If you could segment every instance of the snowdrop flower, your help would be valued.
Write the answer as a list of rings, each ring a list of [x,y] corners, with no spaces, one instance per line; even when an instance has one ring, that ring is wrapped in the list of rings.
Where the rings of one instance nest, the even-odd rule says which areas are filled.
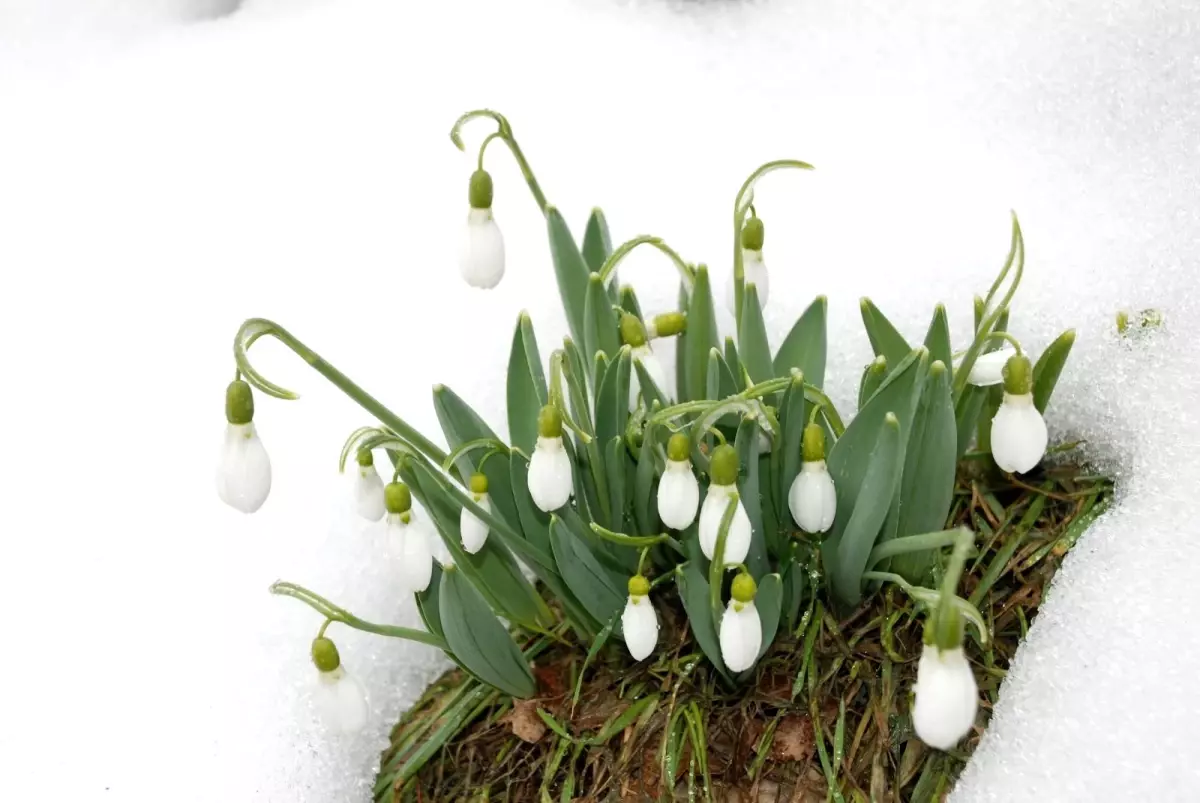
[[[619,324],[622,342],[631,347],[631,357],[633,361],[641,364],[661,393],[669,398],[666,374],[661,363],[650,347],[644,325],[635,315],[623,313]],[[629,389],[629,408],[631,412],[636,410],[639,396],[641,392],[639,375],[635,368],[630,372]]]
[[[731,672],[742,672],[754,666],[762,646],[762,626],[760,616],[754,603],[757,584],[747,572],[740,572],[733,582],[730,601],[721,620],[719,638],[722,659]]]
[[[659,621],[655,610],[649,599],[649,583],[645,577],[639,574],[630,578],[628,585],[629,596],[622,614],[622,632],[629,653],[635,661],[641,661],[652,653],[657,643],[659,630]]]
[[[536,506],[544,512],[552,512],[566,504],[572,492],[572,469],[570,459],[563,444],[561,415],[553,405],[545,405],[538,415],[538,436],[534,452],[530,460],[528,475],[529,492]]]
[[[961,645],[950,649],[942,649],[935,645],[926,643],[918,664],[917,677],[914,688],[915,700],[912,715],[914,727],[920,739],[930,746],[942,750],[948,750],[970,731],[976,716],[978,692],[976,682]]]
[[[474,287],[488,289],[495,287],[503,277],[505,266],[505,254],[503,237],[492,213],[493,188],[491,176],[481,168],[471,175],[469,190],[469,201],[470,207],[465,235],[461,245],[459,261],[461,274],[468,284]]]
[[[430,535],[424,525],[415,519],[411,506],[411,492],[405,484],[393,481],[385,487],[385,500],[387,513],[386,534],[388,548],[399,564],[402,588],[408,593],[418,593],[427,590],[431,578],[433,559],[430,542]]]
[[[764,239],[764,229],[761,219],[755,216],[747,220],[742,230],[741,239],[743,263],[743,281],[744,287],[752,284],[756,286],[760,307],[766,308],[768,301],[770,285],[767,267],[763,259],[762,250]],[[732,278],[727,287],[726,302],[730,313],[737,317],[738,312],[736,303],[735,282]]]
[[[795,477],[789,491],[788,502],[793,519],[803,531],[814,534],[827,532],[832,525],[836,511],[836,494],[834,482],[826,466],[824,434],[820,426],[811,422],[805,428],[802,439],[802,464],[800,473]]]
[[[351,733],[361,730],[366,722],[368,711],[366,696],[361,684],[341,666],[339,653],[333,642],[322,635],[313,641],[311,651],[312,659],[318,670],[318,681],[314,696],[314,701],[321,717],[328,727],[343,733]]]
[[[244,513],[252,513],[258,510],[266,500],[271,486],[271,468],[269,456],[257,434],[253,423],[254,405],[250,385],[243,380],[237,379],[228,386],[226,394],[226,410],[227,424],[216,476],[217,492],[222,501]]]
[[[1003,381],[1003,370],[1008,360],[1017,353],[1013,347],[1007,346],[998,350],[979,355],[968,376],[968,383],[978,386],[991,386],[999,384]]]
[[[1046,425],[1034,402],[1032,391],[1032,369],[1029,359],[1018,352],[1009,358],[1003,369],[1004,396],[1001,405],[991,422],[991,447],[994,460],[1003,471],[1014,473],[1027,473],[1043,459],[1048,443],[1048,434]]]
[[[738,455],[733,446],[724,444],[715,448],[710,465],[710,485],[700,513],[699,528],[699,539],[703,554],[712,561],[714,556],[721,522],[731,498],[737,493]],[[751,539],[751,523],[739,497],[736,510],[730,525],[724,547],[723,561],[726,566],[743,562],[748,552]]]
[[[356,458],[358,466],[357,474],[354,484],[354,497],[356,510],[360,516],[369,521],[378,521],[385,515],[384,484],[373,462],[373,453],[368,449],[359,449]]]
[[[682,433],[674,433],[668,441],[666,469],[660,479],[657,494],[657,503],[659,515],[664,525],[672,529],[683,530],[690,526],[696,517],[699,505],[699,483],[692,471],[690,459],[690,442],[688,436]]]
[[[477,553],[483,546],[488,536],[489,528],[487,524],[480,519],[464,505],[460,517],[460,533],[464,550],[471,554]],[[484,474],[476,472],[470,479],[470,491],[472,499],[478,506],[490,513],[492,510],[488,493],[488,479]]]

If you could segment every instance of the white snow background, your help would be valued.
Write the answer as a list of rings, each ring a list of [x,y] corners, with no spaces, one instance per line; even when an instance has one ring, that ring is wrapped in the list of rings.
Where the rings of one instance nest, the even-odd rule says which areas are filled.
[[[948,302],[960,343],[969,322],[971,293],[986,289],[1007,251],[1010,207],[1020,214],[1028,247],[1027,277],[1015,301],[1014,330],[1035,353],[1068,326],[1079,340],[1048,415],[1053,439],[1086,438],[1088,455],[1120,479],[1120,503],[1089,531],[1066,562],[1011,671],[989,730],[953,801],[1191,800],[1198,787],[1200,532],[1193,512],[1200,480],[1200,300],[1200,25],[1196,4],[1098,0],[931,3],[831,2],[619,3],[608,0],[400,3],[383,0],[247,1],[232,17],[204,22],[224,2],[0,2],[0,332],[4,348],[0,586],[5,621],[0,650],[0,771],[7,801],[365,801],[389,726],[443,664],[433,650],[332,627],[346,666],[366,683],[375,711],[366,734],[349,740],[324,735],[305,702],[314,673],[306,654],[320,617],[299,603],[266,594],[279,577],[303,583],[368,618],[413,624],[418,617],[375,565],[366,535],[348,514],[334,462],[345,434],[369,418],[279,345],[264,340],[251,354],[265,375],[302,393],[298,403],[259,398],[256,420],[274,462],[274,492],[252,518],[222,507],[212,489],[232,337],[244,317],[271,316],[438,441],[429,388],[444,381],[503,431],[503,371],[518,310],[529,309],[545,356],[566,332],[540,216],[503,148],[488,149],[498,216],[508,241],[508,276],[495,292],[472,291],[458,280],[455,258],[472,156],[456,152],[446,134],[460,111],[487,105],[505,112],[546,191],[580,234],[591,205],[604,207],[617,240],[652,232],[727,278],[732,197],[744,176],[768,158],[803,158],[818,170],[770,175],[758,193],[773,281],[768,317],[774,345],[816,293],[831,298],[830,391],[845,412],[869,350],[856,302],[868,293],[911,338],[920,337],[935,301]],[[638,251],[621,269],[651,311],[673,304],[676,278],[663,257]],[[1116,310],[1163,309],[1165,330],[1129,348],[1112,335]],[[491,128],[481,121],[466,131],[469,152]]]

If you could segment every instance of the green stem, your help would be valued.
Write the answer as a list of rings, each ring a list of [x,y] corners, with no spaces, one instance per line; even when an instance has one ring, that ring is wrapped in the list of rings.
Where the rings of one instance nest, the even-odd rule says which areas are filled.
[[[745,216],[752,206],[754,185],[758,179],[775,170],[789,168],[813,170],[813,165],[797,160],[775,160],[762,165],[747,177],[737,194],[734,206],[734,227],[733,238],[734,242],[733,267],[735,298],[735,314],[738,331],[740,331],[742,305],[744,290],[744,269],[741,242],[741,234]],[[748,192],[751,197],[745,198]]]
[[[508,446],[496,438],[486,437],[465,442],[447,456],[442,465],[442,470],[448,472],[460,457],[474,450],[489,447],[494,451],[498,451],[502,454],[508,454],[509,450]]]
[[[295,353],[336,387],[408,442],[436,463],[442,463],[447,456],[444,451],[356,384],[336,368],[324,360],[281,326],[267,319],[253,318],[243,323],[234,340],[234,358],[247,382],[268,395],[283,399],[297,399],[298,395],[267,380],[249,362],[247,352],[251,345],[262,336],[274,337]]]
[[[488,117],[496,122],[498,129],[493,136],[502,140],[508,147],[517,163],[526,182],[540,210],[545,214],[550,205],[514,136],[510,125],[503,115],[495,111],[487,109],[480,109],[467,112],[456,121],[450,133],[451,140],[459,150],[466,150],[461,137],[461,129],[466,123],[478,117]],[[480,162],[482,166],[482,148],[481,146]],[[491,137],[490,136],[484,143],[484,148]]]
[[[558,410],[564,424],[578,436],[585,445],[589,445],[592,441],[592,437],[572,419],[566,402],[562,387],[562,378],[565,355],[564,350],[558,349],[551,354],[550,363],[551,372],[549,393],[550,401]]]
[[[653,246],[670,258],[679,272],[684,285],[688,288],[689,294],[694,281],[694,273],[691,268],[682,258],[679,254],[670,247],[660,238],[648,235],[641,235],[630,240],[617,247],[606,260],[599,271],[600,278],[603,283],[607,282],[619,263],[636,247],[643,244]]]
[[[1007,341],[1013,345],[1018,355],[1024,353],[1018,340],[1010,334],[1006,332],[992,332],[987,335],[987,339],[999,339]]]
[[[933,550],[957,543],[962,537],[961,532],[971,533],[964,526],[953,529],[890,539],[876,546],[870,553],[867,564],[869,567],[894,556],[913,552]]]
[[[594,533],[603,539],[626,547],[646,549],[658,544],[666,544],[679,554],[686,557],[687,553],[682,544],[668,534],[664,533],[652,536],[633,536],[609,530],[595,523],[591,523],[590,527]]]
[[[435,635],[426,632],[404,627],[372,623],[357,617],[307,589],[292,583],[279,581],[270,586],[270,593],[294,598],[308,605],[331,621],[335,621],[359,630],[385,636],[404,639],[433,646],[445,650],[447,645]]]
[[[729,501],[721,519],[709,571],[710,603],[712,607],[714,623],[719,627],[723,611],[721,604],[721,589],[724,572],[727,568],[724,564],[724,551],[729,530],[740,500],[739,494],[735,492],[729,495]]]

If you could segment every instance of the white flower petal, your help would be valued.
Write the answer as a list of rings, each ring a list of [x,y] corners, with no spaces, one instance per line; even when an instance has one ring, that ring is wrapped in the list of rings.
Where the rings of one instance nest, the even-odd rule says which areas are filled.
[[[557,510],[567,503],[572,493],[572,478],[570,457],[566,452],[561,438],[544,438],[539,436],[530,463],[528,474],[528,484],[531,497],[541,511],[550,512]]]
[[[622,632],[629,654],[637,661],[643,660],[652,653],[657,643],[659,631],[659,621],[655,610],[647,596],[629,596],[622,614]]]
[[[314,695],[314,703],[322,719],[329,728],[344,733],[351,733],[361,730],[367,721],[368,709],[365,691],[355,677],[345,672],[342,666],[330,672],[318,672],[318,680]]]
[[[759,303],[761,308],[766,308],[769,298],[770,284],[768,271],[761,251],[753,251],[743,248],[743,281],[744,285],[754,284],[757,289]],[[726,288],[726,307],[736,319],[737,313],[735,301],[735,283],[731,272]]]
[[[1002,371],[1008,359],[1016,354],[1015,347],[1005,346],[999,350],[979,355],[968,376],[968,383],[978,386],[991,386],[999,384],[1003,381]]]
[[[789,491],[788,502],[793,519],[802,530],[809,533],[824,533],[831,527],[836,511],[836,492],[832,478],[827,469],[825,461],[804,461]]]
[[[502,235],[490,209],[471,209],[460,251],[459,263],[461,275],[473,287],[488,289],[495,287],[503,277],[505,269],[505,253]]]
[[[666,469],[660,480],[657,493],[657,500],[659,515],[664,525],[671,529],[682,530],[690,526],[696,517],[699,505],[699,483],[692,471],[690,461],[674,461],[668,460]]]
[[[923,650],[918,666],[917,680],[914,687],[915,699],[912,715],[914,727],[919,737],[929,746],[942,750],[948,750],[958,743],[970,730],[974,722],[978,703],[978,690],[974,676],[961,648],[939,651],[935,646],[927,645]]]
[[[1034,404],[1032,394],[1013,395],[1005,393],[1001,406],[992,421],[991,436],[992,455],[997,465],[1005,472],[1025,473],[1033,469],[1043,459],[1048,443],[1048,432],[1043,418]]]
[[[433,559],[430,541],[431,535],[420,521],[416,519],[414,511],[409,511],[410,521],[407,525],[401,520],[401,514],[388,514],[387,533],[389,551],[396,563],[402,589],[407,593],[417,593],[427,590],[432,574]]]
[[[721,620],[719,638],[722,658],[728,669],[733,672],[740,672],[750,668],[755,664],[762,646],[762,628],[760,616],[753,602],[739,603],[731,600]]]
[[[369,521],[379,521],[386,512],[383,481],[374,465],[368,466],[359,465],[357,469],[357,473],[354,483],[354,493],[355,507],[358,515]]]
[[[721,521],[727,507],[730,495],[736,492],[736,486],[710,485],[700,512],[699,537],[702,552],[711,560],[715,551]],[[744,561],[749,549],[751,537],[751,524],[740,498],[726,538],[723,561],[726,565],[740,563]]]
[[[271,470],[270,459],[252,423],[242,425],[228,424],[226,428],[216,476],[216,484],[219,497],[227,504],[245,513],[252,513],[258,510],[266,500],[271,486]]]
[[[460,521],[460,533],[464,550],[471,554],[478,553],[486,541],[490,527],[464,506],[461,512]],[[477,495],[474,500],[477,505],[490,513],[492,509],[489,496],[485,493]]]

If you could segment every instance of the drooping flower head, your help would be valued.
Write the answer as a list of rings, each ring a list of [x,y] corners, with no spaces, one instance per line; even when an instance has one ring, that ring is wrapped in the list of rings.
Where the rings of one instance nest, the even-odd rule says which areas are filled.
[[[503,237],[492,213],[493,189],[492,179],[486,171],[479,169],[472,174],[469,187],[469,199],[470,209],[459,258],[460,272],[467,283],[474,287],[488,289],[495,287],[503,277],[505,269],[505,254]]]
[[[568,502],[572,491],[572,471],[570,458],[565,449],[562,437],[563,427],[561,415],[554,405],[545,405],[538,414],[538,436],[533,455],[531,456],[528,477],[529,492],[535,504],[544,512],[556,511]]]
[[[342,667],[337,648],[331,640],[322,635],[313,640],[311,651],[312,660],[318,670],[318,682],[314,697],[314,702],[323,721],[332,729],[345,733],[351,733],[361,730],[367,719],[368,710],[365,692],[359,682]]]
[[[391,482],[385,488],[385,498],[387,513],[387,530],[386,534],[388,549],[395,560],[403,589],[408,593],[418,593],[427,590],[432,574],[433,559],[430,541],[431,535],[424,524],[416,518],[411,508],[411,492],[405,483]]]
[[[253,513],[261,507],[269,494],[271,483],[271,466],[269,457],[253,425],[254,403],[250,384],[238,378],[227,387],[225,408],[227,423],[216,476],[218,495],[225,503],[245,513]]]
[[[357,470],[354,485],[354,497],[356,512],[368,521],[379,521],[385,514],[384,484],[374,464],[372,451],[368,449],[359,449],[356,455]]]
[[[978,687],[963,649],[963,631],[961,619],[952,608],[939,614],[936,610],[926,623],[924,643],[914,688],[915,698],[912,713],[913,724],[918,736],[929,746],[948,751],[969,733],[974,723],[978,704]]]
[[[656,646],[660,627],[656,612],[649,599],[649,583],[645,577],[639,574],[630,578],[628,585],[628,594],[627,602],[622,614],[622,632],[627,648],[634,660],[641,661],[650,655]]]
[[[657,502],[659,515],[664,525],[672,529],[683,530],[690,526],[696,517],[699,504],[699,482],[693,473],[690,458],[691,443],[687,435],[683,433],[674,433],[668,441],[666,469],[660,479],[657,494]]]
[[[736,449],[728,444],[722,444],[715,449],[710,464],[710,484],[700,512],[699,531],[700,546],[704,555],[711,560],[714,558],[721,522],[730,501],[737,493],[737,479],[739,468],[739,459]],[[726,565],[742,563],[749,551],[751,536],[751,524],[742,501],[739,497],[736,503],[737,507],[730,525],[724,546],[723,561]]]
[[[634,362],[640,363],[649,375],[654,384],[663,395],[670,399],[665,370],[649,344],[646,329],[642,322],[634,314],[622,313],[619,326],[622,342],[631,347],[631,357]],[[631,412],[637,409],[638,398],[641,393],[641,382],[636,368],[630,372],[629,387],[629,408]]]
[[[744,223],[741,235],[743,270],[743,286],[756,285],[760,307],[765,308],[768,302],[770,287],[769,274],[763,258],[762,250],[765,237],[765,230],[761,219],[756,216],[751,216]],[[730,280],[726,296],[727,309],[736,317],[738,313],[736,306],[735,282]]]
[[[994,460],[1003,471],[1017,473],[1028,473],[1042,460],[1048,444],[1048,432],[1043,417],[1036,407],[1032,391],[1032,366],[1027,356],[1017,352],[1006,361],[1003,371],[1004,393],[1002,403],[991,423],[991,447]]]
[[[464,550],[472,554],[477,553],[483,546],[489,534],[489,526],[476,516],[471,510],[464,506],[460,516],[460,533]],[[473,501],[477,505],[490,513],[492,509],[488,492],[488,480],[485,474],[477,472],[470,477],[470,493]]]
[[[751,668],[756,662],[762,647],[762,628],[761,619],[754,602],[757,589],[753,577],[744,571],[735,576],[731,589],[731,598],[721,619],[719,637],[722,659],[731,672],[741,672]]]
[[[802,461],[801,470],[792,482],[788,497],[789,508],[797,525],[806,532],[815,534],[828,531],[832,525],[836,512],[836,492],[834,483],[825,463],[825,441],[823,429],[817,423],[810,423],[805,428],[802,438]]]

